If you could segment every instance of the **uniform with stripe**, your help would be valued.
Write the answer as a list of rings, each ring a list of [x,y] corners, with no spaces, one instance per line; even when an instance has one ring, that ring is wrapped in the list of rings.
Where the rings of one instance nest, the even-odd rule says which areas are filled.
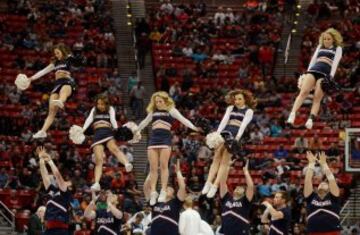
[[[96,220],[95,218],[96,224],[96,234],[99,235],[118,235],[120,234],[121,224],[121,219],[117,219],[112,213],[111,211],[107,211],[107,209],[97,209],[96,212]]]
[[[280,209],[277,211],[281,211],[283,213],[283,217],[284,218],[275,220],[271,219],[270,226],[269,235],[287,235],[290,227],[291,221],[291,210],[289,207],[285,207]]]
[[[222,231],[224,235],[242,235],[249,234],[250,222],[249,218],[252,205],[245,195],[240,200],[236,200],[227,192],[221,200],[222,208]]]
[[[339,231],[341,230],[339,213],[341,208],[340,201],[339,197],[336,197],[329,192],[322,200],[317,194],[313,192],[310,196],[306,198],[307,206],[307,232],[312,233],[322,233]]]
[[[46,228],[45,235],[59,235],[68,234],[68,227],[70,216],[69,207],[70,209],[70,202],[72,198],[71,192],[67,191],[63,192],[58,188],[53,185],[50,185],[47,192],[50,197],[46,205],[45,219],[46,221]]]
[[[151,224],[151,235],[158,235],[162,234],[171,235],[179,235],[178,223],[183,202],[176,197],[168,202],[163,203],[159,203],[155,204],[152,208],[152,216],[153,216]]]

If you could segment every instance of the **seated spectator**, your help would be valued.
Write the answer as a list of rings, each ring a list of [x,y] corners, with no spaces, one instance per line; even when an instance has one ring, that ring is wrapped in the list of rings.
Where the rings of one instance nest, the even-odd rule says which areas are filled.
[[[285,145],[281,144],[278,149],[274,152],[274,156],[277,160],[286,159],[288,156],[288,152],[285,148],[284,150],[284,146]]]
[[[300,136],[295,139],[295,144],[294,142],[293,148],[294,152],[299,153],[304,153],[308,148],[309,146],[308,141],[303,135],[301,136]]]

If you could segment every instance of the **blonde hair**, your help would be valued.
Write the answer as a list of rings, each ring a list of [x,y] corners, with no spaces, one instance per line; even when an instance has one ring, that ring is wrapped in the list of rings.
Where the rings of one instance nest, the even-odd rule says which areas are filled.
[[[343,39],[340,33],[340,32],[333,28],[328,28],[326,31],[322,32],[319,38],[319,43],[322,47],[324,45],[323,42],[325,34],[330,34],[333,39],[333,44],[336,46],[342,46],[343,44]]]
[[[154,112],[156,109],[155,98],[158,97],[162,98],[164,101],[166,106],[166,110],[168,111],[175,107],[175,104],[173,100],[169,95],[167,92],[163,91],[158,91],[160,92],[156,92],[152,95],[149,105],[148,103],[147,109],[146,109],[148,113]]]

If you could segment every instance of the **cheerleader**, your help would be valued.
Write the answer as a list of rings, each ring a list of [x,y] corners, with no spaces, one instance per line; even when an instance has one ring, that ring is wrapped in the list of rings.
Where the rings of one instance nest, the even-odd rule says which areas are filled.
[[[209,173],[207,180],[202,191],[202,194],[207,194],[207,197],[212,198],[216,194],[220,181],[221,177],[225,172],[232,153],[223,141],[216,144],[210,143],[212,138],[210,135],[215,136],[218,140],[218,136],[222,135],[228,138],[238,141],[240,140],[247,126],[251,121],[253,117],[253,110],[256,105],[256,101],[253,96],[252,93],[246,90],[234,90],[229,92],[226,98],[227,103],[230,104],[227,108],[224,116],[216,132],[212,133],[207,136],[207,144],[211,147],[215,147],[215,154]],[[213,181],[216,176],[215,182]]]
[[[266,207],[266,209],[261,217],[261,222],[266,225],[269,231],[267,235],[288,235],[291,223],[291,208],[287,204],[288,200],[288,196],[286,192],[281,191],[274,194],[273,205],[269,201],[265,201],[261,204]],[[272,218],[269,220],[269,216]]]
[[[39,163],[40,171],[45,189],[50,197],[46,205],[46,209],[45,216],[46,224],[45,235],[68,235],[70,234],[68,230],[69,226],[70,212],[69,213],[70,203],[72,199],[72,194],[68,191],[68,187],[71,186],[71,182],[64,181],[62,176],[55,164],[52,160],[50,156],[43,147],[38,147],[36,152],[40,159]],[[47,163],[50,167],[53,175],[49,175],[46,165]]]
[[[95,183],[91,187],[92,190],[97,191],[101,190],[100,184],[99,184],[102,173],[102,169],[105,155],[104,151],[105,145],[109,150],[118,160],[118,161],[124,165],[127,172],[131,171],[133,167],[126,157],[122,152],[117,145],[114,137],[115,131],[118,127],[115,115],[115,111],[113,107],[109,103],[107,96],[103,95],[99,95],[96,99],[96,106],[92,108],[92,109],[83,126],[81,131],[86,134],[90,134],[93,129],[94,134],[93,141],[91,147],[95,155]],[[91,125],[92,129],[90,129]]]
[[[220,184],[220,193],[222,208],[222,225],[221,225],[224,235],[231,235],[250,234],[250,214],[254,192],[254,185],[250,174],[248,169],[249,161],[247,160],[246,164],[243,169],[247,185],[246,189],[242,186],[237,186],[234,191],[232,196],[228,191],[226,180],[227,181],[230,165],[227,168],[225,173],[222,177]]]
[[[47,131],[52,124],[59,108],[63,109],[66,101],[73,93],[75,90],[75,82],[71,75],[71,71],[74,66],[80,66],[83,62],[83,58],[78,56],[73,56],[69,48],[68,48],[63,44],[59,44],[54,47],[53,54],[54,52],[54,57],[49,65],[42,70],[38,72],[31,77],[27,79],[29,83],[36,80],[53,71],[55,71],[55,85],[51,93],[49,100],[49,110],[48,115],[41,129],[35,134],[33,136],[34,139],[43,138],[47,138]]]
[[[186,186],[185,181],[180,169],[180,163],[177,159],[176,169],[176,173],[178,185],[178,190],[175,196],[175,189],[171,187],[167,187],[166,192],[166,196],[164,202],[159,202],[152,206],[152,220],[150,230],[150,235],[157,235],[161,234],[172,235],[179,235],[179,228],[178,223],[180,216],[180,212],[182,208],[183,203],[186,197]],[[147,200],[151,197],[152,189],[150,176],[148,176],[144,184],[144,193]]]
[[[123,213],[117,208],[118,202],[118,197],[116,194],[112,194],[109,190],[106,195],[106,208],[99,207],[95,204],[98,198],[99,197],[95,195],[95,191],[93,194],[92,200],[87,207],[84,212],[84,217],[90,220],[95,220],[95,234],[100,235],[120,235],[121,221],[123,217]]]
[[[171,129],[174,118],[180,121],[181,123],[195,131],[199,131],[199,128],[195,127],[189,120],[182,116],[180,112],[176,109],[173,101],[166,92],[161,91],[153,94],[150,102],[147,108],[148,115],[139,125],[138,130],[138,134],[152,121],[152,131],[149,139],[148,148],[148,157],[150,164],[151,195],[150,205],[154,205],[158,196],[156,190],[156,186],[158,178],[158,167],[160,163],[161,185],[161,191],[158,200],[160,202],[164,202],[166,198],[166,190],[168,182],[169,173],[168,168],[168,164],[171,153],[171,142],[172,140]]]
[[[302,103],[312,90],[314,91],[313,101],[309,117],[305,125],[306,129],[312,129],[314,121],[319,111],[321,102],[325,92],[330,92],[334,85],[334,76],[337,68],[342,56],[342,44],[343,40],[341,35],[337,30],[330,28],[321,34],[319,39],[319,43],[309,65],[306,73],[299,77],[298,85],[300,92],[295,101],[287,122],[292,125],[294,124],[297,110],[301,107]]]
[[[328,166],[326,160],[326,156],[324,152],[320,153],[319,161],[310,151],[307,152],[308,166],[305,176],[304,187],[304,196],[306,200],[307,210],[307,231],[310,235],[314,234],[323,235],[340,235],[341,228],[340,223],[340,217],[339,215],[341,207],[340,200],[340,191],[335,178]],[[318,185],[317,192],[314,191],[313,186],[312,179],[314,172],[316,162],[318,162],[327,178],[327,182],[322,182]]]

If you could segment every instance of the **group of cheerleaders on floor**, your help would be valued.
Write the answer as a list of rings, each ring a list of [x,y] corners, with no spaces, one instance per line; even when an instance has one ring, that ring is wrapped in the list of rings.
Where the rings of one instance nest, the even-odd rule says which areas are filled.
[[[148,158],[150,165],[150,171],[144,185],[145,196],[153,208],[153,216],[151,234],[177,234],[173,228],[177,224],[178,214],[171,210],[175,205],[174,200],[184,201],[185,197],[185,182],[178,165],[176,169],[179,189],[176,197],[172,187],[168,187],[169,170],[168,165],[171,154],[172,135],[171,128],[175,119],[195,132],[203,133],[203,128],[197,127],[177,110],[173,100],[166,92],[161,91],[153,94],[147,109],[147,116],[138,126],[134,123],[130,122],[118,128],[115,116],[115,109],[110,105],[106,96],[100,95],[96,98],[95,105],[91,110],[82,127],[74,125],[69,131],[71,140],[77,144],[83,143],[86,135],[93,135],[92,148],[95,155],[95,181],[91,188],[93,192],[93,199],[85,213],[88,218],[98,219],[97,234],[118,234],[116,226],[122,216],[122,212],[116,207],[117,201],[116,196],[110,193],[105,198],[108,205],[106,209],[98,209],[95,203],[98,197],[95,193],[101,191],[100,182],[104,157],[105,146],[124,165],[127,172],[131,171],[133,167],[118,147],[115,140],[127,141],[136,144],[141,138],[141,133],[151,122],[151,131],[148,143]],[[207,145],[214,150],[214,156],[205,185],[202,190],[202,194],[210,198],[214,197],[219,188],[221,198],[232,202],[223,214],[223,231],[225,235],[236,234],[247,234],[249,230],[249,215],[250,211],[246,205],[252,201],[253,185],[246,164],[244,168],[247,185],[247,190],[243,187],[236,187],[231,197],[227,192],[226,181],[232,156],[234,155],[233,148],[241,139],[248,124],[252,121],[256,100],[250,91],[244,90],[233,90],[227,94],[226,101],[229,105],[216,131],[208,134],[206,138]],[[323,94],[334,88],[334,82],[333,78],[342,55],[342,39],[340,33],[331,28],[321,34],[318,46],[310,62],[307,72],[299,78],[298,85],[300,90],[287,121],[290,125],[294,124],[296,113],[309,93],[314,90],[313,101],[309,118],[304,126],[310,130],[318,113]],[[34,139],[47,138],[47,132],[54,120],[59,109],[64,109],[64,105],[69,97],[74,93],[76,85],[70,71],[81,63],[82,58],[73,56],[66,46],[59,44],[54,49],[54,57],[48,66],[31,77],[22,74],[18,75],[15,83],[19,89],[24,90],[28,88],[30,83],[51,72],[55,71],[55,86],[50,95],[48,115],[41,129],[33,135]],[[323,230],[317,228],[318,220],[307,224],[310,232],[339,231],[340,227],[333,227],[338,225],[338,211],[336,199],[339,195],[338,188],[331,172],[327,166],[324,153],[319,158],[308,152],[309,167],[306,174],[304,194],[306,198],[311,197],[315,204],[311,203],[310,213],[328,213],[330,221],[320,221],[329,225]],[[67,212],[70,195],[66,190],[70,183],[64,181],[56,166],[44,148],[38,148],[37,152],[40,158],[40,168],[45,188],[54,196],[48,201],[45,218],[47,222],[47,234],[63,234],[68,227],[69,218]],[[272,215],[269,228],[270,234],[288,234],[282,221],[288,216],[285,197],[281,192],[275,195],[274,203],[264,202],[267,215]],[[317,194],[313,193],[311,179],[316,161],[321,164],[328,180],[319,185]],[[161,186],[160,193],[156,191],[159,167],[160,171]],[[238,219],[225,226],[228,216]],[[245,233],[240,232],[232,227],[240,225]],[[50,166],[53,176],[48,173],[46,163]],[[166,228],[170,229],[164,233]]]

